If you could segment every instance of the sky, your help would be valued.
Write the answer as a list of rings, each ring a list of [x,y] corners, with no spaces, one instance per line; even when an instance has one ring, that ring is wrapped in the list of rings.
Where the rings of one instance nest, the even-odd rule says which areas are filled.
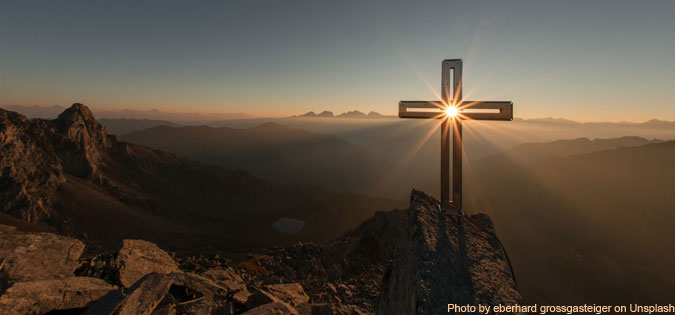
[[[256,116],[284,116],[326,110],[338,113],[354,109],[396,115],[398,100],[434,100],[440,88],[441,60],[460,58],[464,60],[464,97],[473,100],[513,100],[516,118],[563,117],[580,121],[643,121],[654,118],[675,121],[675,18],[675,1],[257,1],[63,1],[0,1],[0,105],[67,105],[78,101],[95,108],[203,112],[244,112]]]

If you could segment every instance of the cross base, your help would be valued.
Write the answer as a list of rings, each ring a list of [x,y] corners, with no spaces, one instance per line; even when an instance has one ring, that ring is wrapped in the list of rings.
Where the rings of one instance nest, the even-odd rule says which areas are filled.
[[[457,216],[464,216],[466,213],[461,209],[456,209],[444,208],[439,205],[438,208],[440,213],[444,215]]]

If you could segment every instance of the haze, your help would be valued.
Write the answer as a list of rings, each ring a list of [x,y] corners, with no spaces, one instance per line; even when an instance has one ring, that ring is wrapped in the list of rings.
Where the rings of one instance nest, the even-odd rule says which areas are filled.
[[[675,108],[670,95],[675,67],[675,23],[672,18],[675,7],[673,1],[627,1],[503,2],[448,2],[411,3],[344,1],[333,3],[306,1],[283,2],[277,1],[200,2],[166,1],[156,2],[26,1],[0,3],[0,106],[17,105],[67,106],[76,101],[90,105],[93,110],[154,109],[170,112],[237,113],[268,117],[296,115],[310,110],[342,112],[355,109],[393,115],[400,99],[433,99],[440,84],[440,61],[445,58],[464,58],[466,95],[473,99],[510,100],[517,104],[516,117],[564,117],[580,121],[645,121],[650,119],[675,120]]]

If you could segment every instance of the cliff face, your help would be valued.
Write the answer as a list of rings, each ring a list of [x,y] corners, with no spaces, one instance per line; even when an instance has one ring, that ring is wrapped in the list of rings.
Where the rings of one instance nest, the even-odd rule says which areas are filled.
[[[403,232],[394,260],[387,268],[383,277],[380,298],[376,314],[438,314],[447,312],[448,304],[467,305],[511,305],[520,304],[522,300],[512,276],[506,257],[495,234],[491,220],[486,215],[480,214],[462,217],[442,216],[437,209],[438,201],[418,191],[412,191],[408,220]]]

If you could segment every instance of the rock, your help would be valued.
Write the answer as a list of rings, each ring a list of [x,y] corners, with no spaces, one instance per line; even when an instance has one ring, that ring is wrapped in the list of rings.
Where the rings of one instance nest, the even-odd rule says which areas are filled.
[[[245,288],[242,290],[237,292],[232,296],[231,300],[234,304],[238,306],[245,307],[245,305],[249,298],[252,294]]]
[[[514,305],[521,304],[522,300],[512,276],[507,260],[493,231],[486,228],[486,215],[457,217],[442,215],[438,210],[438,201],[418,191],[412,190],[408,224],[403,233],[397,257],[388,267],[383,278],[377,314],[437,314],[447,312],[448,303],[463,305],[499,305]]]
[[[300,284],[296,283],[289,284],[281,284],[265,285],[264,287],[268,292],[287,303],[291,304],[293,306],[297,306],[303,304],[308,303],[310,299]]]
[[[268,292],[260,289],[256,289],[248,298],[245,305],[247,309],[252,309],[259,306],[270,303],[277,302],[281,302],[281,300],[277,298]]]
[[[118,271],[117,281],[123,286],[127,288],[131,286],[137,281],[147,274],[153,272],[163,274],[167,274],[178,271],[177,263],[164,251],[159,248],[153,243],[142,240],[124,240],[122,246],[117,255],[114,262],[114,266]]]
[[[212,280],[225,288],[230,292],[236,292],[245,289],[245,283],[241,276],[234,271],[235,270],[229,267],[227,268],[215,268],[209,269],[205,271],[201,274],[202,276]]]
[[[85,277],[71,277],[62,279],[29,281],[16,283],[5,292],[0,298],[0,313],[5,314],[40,314],[55,310],[60,310],[77,309],[82,308],[93,301],[97,300],[106,294],[117,288],[100,279]]]
[[[216,299],[224,300],[225,296],[229,293],[227,289],[206,278],[195,274],[179,272],[170,274],[172,278],[171,294],[173,295],[177,303],[178,303],[204,297],[209,300]],[[178,296],[179,293],[185,293],[184,296]]]
[[[265,304],[242,313],[242,315],[297,315],[298,311],[287,304],[282,302],[274,302]]]
[[[0,225],[0,257],[4,262],[3,270],[7,273],[8,278],[13,281],[48,280],[46,279],[73,277],[75,269],[79,266],[78,260],[86,246],[79,240],[49,233],[25,233],[17,231],[12,227]]]
[[[228,310],[232,308],[227,302],[227,290],[208,279],[192,273],[175,272],[170,274],[151,273],[142,278],[129,289],[127,296],[115,296],[105,297],[93,305],[87,313],[92,314],[102,313],[125,314],[148,313],[159,314],[201,314],[220,313],[227,314]]]
[[[286,309],[289,313],[283,313],[286,314],[290,314],[291,309],[293,312],[293,314],[297,314],[297,310],[296,310],[290,305],[266,291],[261,289],[256,289],[249,297],[245,304],[246,309],[252,310],[257,309],[257,311],[250,314],[266,314],[268,313],[261,313],[259,312],[267,311],[271,312],[270,314],[278,314],[273,312],[278,309]],[[259,307],[266,306],[263,308]]]
[[[86,310],[82,313],[85,315],[113,314],[113,312],[125,297],[125,296],[121,287],[117,290],[111,291],[96,301],[87,306]]]
[[[116,306],[112,313],[121,315],[128,314],[150,314],[157,307],[167,294],[172,283],[172,278],[168,275],[155,273],[151,273],[144,277],[130,289],[130,293]]]
[[[326,283],[325,285],[327,292],[328,293],[332,295],[337,295],[338,293],[338,292],[335,286],[331,283]]]
[[[339,296],[345,298],[343,297],[348,297],[352,295],[350,288],[343,284],[339,284],[336,288]]]

